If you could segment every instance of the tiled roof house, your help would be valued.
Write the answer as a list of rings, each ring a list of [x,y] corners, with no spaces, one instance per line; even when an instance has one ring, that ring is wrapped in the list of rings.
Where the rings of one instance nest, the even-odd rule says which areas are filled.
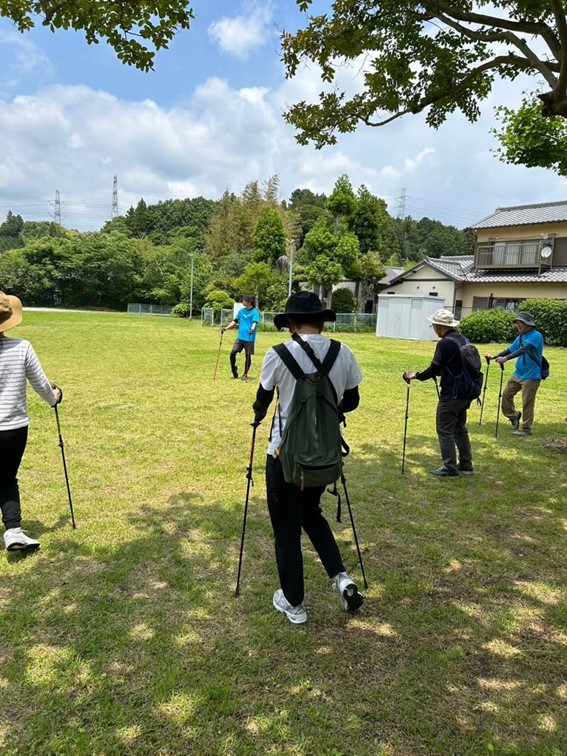
[[[495,212],[472,226],[476,234],[475,255],[435,258],[427,257],[415,266],[396,277],[382,293],[427,296],[438,296],[461,317],[473,311],[500,307],[512,310],[517,309],[525,299],[533,297],[567,299],[567,200],[548,203],[498,208]]]

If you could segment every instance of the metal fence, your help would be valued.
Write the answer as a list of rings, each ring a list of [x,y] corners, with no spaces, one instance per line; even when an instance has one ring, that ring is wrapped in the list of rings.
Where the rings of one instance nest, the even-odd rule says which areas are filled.
[[[171,314],[173,307],[170,305],[146,304],[132,303],[127,304],[127,312],[131,314],[146,315],[156,315],[167,316]]]
[[[337,313],[337,318],[335,323],[327,323],[325,327],[327,331],[341,332],[339,331],[352,332],[375,332],[376,328],[376,314],[368,313]],[[233,309],[223,309],[216,312],[211,308],[203,308],[201,312],[201,320],[203,325],[213,326],[214,325],[224,326],[231,322],[233,318]],[[261,312],[260,330],[275,330],[273,319],[276,313],[274,312]]]

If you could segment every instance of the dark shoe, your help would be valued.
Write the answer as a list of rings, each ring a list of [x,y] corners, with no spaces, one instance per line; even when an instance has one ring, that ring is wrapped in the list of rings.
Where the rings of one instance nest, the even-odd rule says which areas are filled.
[[[239,376],[237,371],[233,371],[232,378],[234,379],[238,379]]]
[[[511,435],[521,436],[532,435],[533,433],[532,429],[530,428],[519,428],[521,429],[514,430]]]
[[[438,469],[430,471],[430,474],[441,477],[458,477],[459,473],[458,471],[449,469],[444,467]]]
[[[511,424],[514,431],[518,430],[522,414],[519,410],[514,415],[513,417],[509,418]]]
[[[474,470],[475,469],[471,466],[462,466],[460,464],[458,468],[459,474],[465,475],[469,475],[473,474]]]
[[[241,380],[244,382],[247,382],[248,381],[248,377],[247,375],[243,375]]]

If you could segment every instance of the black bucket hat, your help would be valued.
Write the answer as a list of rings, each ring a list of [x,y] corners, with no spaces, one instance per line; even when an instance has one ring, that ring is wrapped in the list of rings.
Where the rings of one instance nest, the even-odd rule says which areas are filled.
[[[530,327],[535,327],[534,319],[532,314],[528,312],[523,311],[525,312],[519,311],[514,318],[514,322],[519,321]]]
[[[328,322],[333,322],[337,319],[335,312],[329,309],[323,309],[320,299],[314,292],[302,291],[291,295],[286,304],[284,313],[279,313],[274,316],[274,324],[279,331],[288,324],[289,317],[298,316],[318,316],[319,319]]]

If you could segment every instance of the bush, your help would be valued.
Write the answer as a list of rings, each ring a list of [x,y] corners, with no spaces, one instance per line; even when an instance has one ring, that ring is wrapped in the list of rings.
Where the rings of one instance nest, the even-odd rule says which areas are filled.
[[[172,316],[182,318],[188,318],[191,313],[189,304],[185,302],[181,302],[174,306],[171,313]]]
[[[346,287],[342,287],[335,290],[332,294],[331,305],[331,309],[336,312],[347,313],[355,312],[357,307],[357,301],[352,291]]]
[[[485,311],[477,312],[467,316],[461,321],[460,330],[472,343],[490,343],[488,342],[504,343],[512,341],[517,334],[513,321],[514,315],[502,309],[493,309]]]
[[[204,306],[207,308],[213,308],[216,313],[223,309],[232,309],[234,305],[234,301],[226,291],[216,289],[208,293],[206,301]]]
[[[536,325],[537,330],[541,332],[544,338],[545,344],[567,347],[567,300],[537,299],[527,299],[522,303],[520,309],[533,315]]]

